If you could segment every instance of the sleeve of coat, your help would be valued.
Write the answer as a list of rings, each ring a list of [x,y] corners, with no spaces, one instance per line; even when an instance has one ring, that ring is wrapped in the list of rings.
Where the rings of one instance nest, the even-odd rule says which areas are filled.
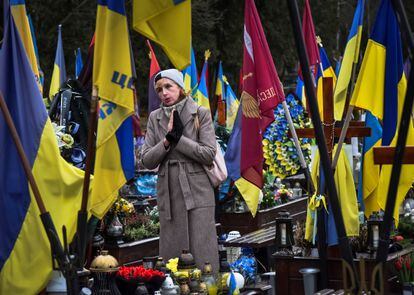
[[[147,130],[145,137],[145,141],[142,152],[142,157],[141,161],[144,167],[151,170],[156,168],[162,161],[170,149],[166,149],[164,145],[163,140],[156,142],[155,134],[154,129],[155,131],[155,126],[154,121],[155,119],[154,112],[149,115]]]
[[[217,148],[216,139],[214,128],[211,117],[210,111],[204,107],[200,107],[198,111],[199,119],[200,124],[198,134],[198,142],[195,141],[183,135],[180,139],[175,148],[177,150],[197,162],[203,165],[211,165],[215,157]]]

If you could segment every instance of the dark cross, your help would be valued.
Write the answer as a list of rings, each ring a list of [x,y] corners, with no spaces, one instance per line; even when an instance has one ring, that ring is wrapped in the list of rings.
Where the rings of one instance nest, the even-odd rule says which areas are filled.
[[[335,122],[334,115],[333,90],[333,81],[332,77],[323,77],[323,114],[322,121],[329,157],[332,162],[332,155],[335,139],[339,138],[342,129],[339,124],[341,122]],[[317,211],[318,244],[318,248],[320,259],[321,281],[322,284],[321,289],[327,288],[328,283],[327,272],[327,255],[326,238],[324,217],[323,208]],[[349,139],[352,137],[365,137],[371,135],[371,129],[364,126],[364,122],[351,121],[345,137]],[[301,129],[295,129],[299,138],[315,138],[314,128],[303,128]],[[319,187],[320,191],[325,189]]]
[[[393,164],[395,153],[396,147],[383,146],[381,147],[374,147],[374,163],[377,164]],[[404,156],[402,162],[404,164],[414,164],[414,146],[406,146],[405,149]]]

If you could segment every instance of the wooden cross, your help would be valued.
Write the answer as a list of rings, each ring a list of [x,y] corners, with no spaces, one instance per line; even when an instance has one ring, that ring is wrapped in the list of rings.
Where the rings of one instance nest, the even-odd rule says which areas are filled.
[[[342,129],[339,125],[340,122],[335,122],[334,117],[333,89],[333,79],[330,77],[323,77],[323,114],[322,123],[324,127],[324,132],[329,156],[332,161],[332,153],[334,144],[334,140],[339,138]],[[364,127],[364,122],[352,121],[351,122],[346,134],[346,138],[357,137],[366,137],[371,135],[371,129],[367,127]],[[314,132],[314,128],[302,128],[296,130],[298,137],[303,138],[315,138]]]
[[[382,147],[374,147],[374,163],[377,164],[393,164],[394,157],[395,153],[395,147],[384,146]],[[414,164],[414,146],[406,146],[403,159],[403,164]]]

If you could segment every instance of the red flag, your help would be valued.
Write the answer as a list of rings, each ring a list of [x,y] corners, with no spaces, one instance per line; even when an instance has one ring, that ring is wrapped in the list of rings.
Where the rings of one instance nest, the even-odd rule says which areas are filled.
[[[306,46],[306,50],[308,55],[310,65],[312,69],[313,74],[316,75],[319,64],[321,59],[320,58],[319,51],[317,43],[315,30],[309,2],[309,0],[305,0],[305,6],[303,14],[302,30],[304,37]],[[301,76],[301,71],[300,74]]]
[[[147,40],[147,44],[150,50],[150,57],[151,61],[150,66],[149,80],[148,91],[148,114],[150,114],[153,110],[158,109],[161,103],[161,102],[154,88],[154,76],[160,71],[160,67],[159,65],[156,57],[149,40]]]
[[[79,73],[78,79],[81,83],[85,90],[86,91],[90,93],[92,92],[92,78],[93,60],[94,50],[95,38],[95,34],[94,34],[88,49],[88,53],[87,57],[80,74]]]
[[[273,109],[284,99],[284,94],[263,30],[260,19],[253,0],[246,0],[245,11],[244,42],[243,71],[243,85],[241,98],[242,114],[241,175],[247,180],[261,188],[263,183],[262,176],[263,155],[262,148],[262,133],[269,124],[274,121]]]

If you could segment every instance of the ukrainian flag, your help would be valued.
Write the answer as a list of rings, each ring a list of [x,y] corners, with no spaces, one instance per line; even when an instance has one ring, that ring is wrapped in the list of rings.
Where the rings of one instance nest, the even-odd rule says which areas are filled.
[[[191,0],[134,0],[133,5],[133,29],[157,43],[161,46],[171,61],[177,69],[182,70],[190,64],[191,38]]]
[[[225,84],[226,82],[226,91],[225,95],[226,107],[226,114],[227,112],[226,119],[226,128],[231,132],[233,128],[236,118],[239,106],[240,103],[232,89],[230,84],[229,84],[226,79]]]
[[[26,14],[25,0],[11,0],[10,2],[12,15],[18,30],[31,66],[31,68],[34,74],[36,82],[38,86],[41,93],[42,93],[43,89],[40,79],[39,69],[34,47],[34,43],[32,39],[32,34],[31,29],[28,18]]]
[[[317,85],[317,97],[319,110],[321,118],[323,119],[323,77],[332,77],[333,79],[333,88],[335,88],[336,82],[336,75],[334,70],[330,63],[328,56],[323,46],[319,42],[319,53],[321,61],[321,63],[317,71],[317,79],[316,77]]]
[[[359,0],[355,11],[353,20],[351,28],[348,37],[347,43],[345,49],[336,87],[334,93],[334,106],[335,104],[334,112],[335,120],[341,121],[346,101],[349,83],[351,82],[352,68],[358,63],[363,22],[365,1],[363,0]]]
[[[50,213],[57,231],[60,236],[62,225],[66,226],[70,243],[76,230],[76,213],[80,207],[83,183],[83,172],[67,163],[60,155],[52,125],[49,119],[22,41],[10,13],[10,8],[6,0],[4,9],[5,13],[4,38],[0,52],[0,88],[17,130],[20,136],[23,147],[46,208]],[[48,239],[39,216],[40,213],[31,191],[20,160],[3,115],[0,115],[0,199],[0,294],[12,294],[27,295],[38,294],[46,285],[52,272],[52,258]]]
[[[192,47],[191,48],[191,63],[188,67],[187,66],[183,72],[184,81],[185,89],[186,93],[188,93],[194,97],[197,91],[198,79],[198,73],[197,68],[194,51]]]
[[[39,84],[40,82],[42,92],[43,92],[44,80],[44,73],[41,68],[40,63],[37,44],[36,40],[35,31],[30,15],[29,14],[27,15],[31,31],[31,35],[35,52],[39,74]]]
[[[53,99],[54,95],[59,92],[60,85],[66,81],[66,72],[64,56],[62,39],[61,30],[61,25],[59,25],[58,28],[58,40],[55,58],[53,71],[50,88],[49,93],[49,98]]]
[[[382,122],[382,146],[395,145],[397,136],[396,132],[407,87],[407,83],[405,75],[403,71],[403,61],[400,32],[397,20],[392,4],[390,0],[382,0],[371,36],[368,42],[361,68],[352,98],[350,104],[365,109]],[[382,168],[379,183],[378,176],[369,178],[367,174],[373,168],[373,164],[369,168],[364,162],[363,183],[363,190],[366,187],[377,187],[377,202],[382,209],[385,209],[391,166],[387,165]],[[398,221],[398,208],[410,186],[414,180],[414,169],[408,169],[407,165],[403,165],[397,196],[396,210],[394,216]],[[411,125],[407,140],[407,145],[414,144],[414,129]]]
[[[208,63],[207,58],[204,63],[203,67],[199,84],[197,89],[196,96],[197,102],[199,106],[203,106],[209,109],[210,109],[210,105],[206,80],[206,74]]]
[[[94,189],[91,201],[91,210],[98,218],[102,218],[115,200],[118,193],[119,188],[134,176],[134,164],[132,118],[131,116],[134,112],[134,102],[132,86],[132,74],[131,55],[125,5],[124,0],[98,0],[97,17],[96,23],[93,72],[93,85],[98,88],[100,110],[99,114],[96,149],[95,170],[94,176],[95,182],[99,184]]]
[[[365,120],[365,126],[371,128],[371,136],[364,138],[361,162],[361,167],[359,175],[358,190],[358,200],[362,205],[367,219],[374,211],[378,211],[381,209],[378,201],[378,185],[380,177],[380,166],[374,164],[373,147],[381,145],[382,127],[378,119],[368,111],[366,111]]]

